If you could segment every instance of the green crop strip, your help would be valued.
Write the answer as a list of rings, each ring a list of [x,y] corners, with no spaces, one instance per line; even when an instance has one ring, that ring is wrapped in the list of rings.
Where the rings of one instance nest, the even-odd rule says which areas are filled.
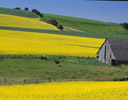
[[[19,31],[31,32],[44,33],[54,34],[63,35],[74,36],[85,37],[100,38],[117,38],[128,39],[128,36],[122,35],[115,35],[105,34],[95,33],[91,33],[77,32],[63,31],[48,30],[36,29],[23,28],[9,27],[0,26],[0,29],[8,30]]]
[[[26,17],[33,18],[37,18],[39,17],[35,14],[29,11],[22,10],[18,10],[6,8],[1,8],[0,6],[0,14],[5,14],[17,16]]]

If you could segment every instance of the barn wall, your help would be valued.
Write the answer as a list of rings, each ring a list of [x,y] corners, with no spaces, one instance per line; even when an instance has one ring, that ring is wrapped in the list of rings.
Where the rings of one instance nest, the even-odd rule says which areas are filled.
[[[111,64],[111,59],[115,59],[113,52],[112,52],[112,49],[111,49],[109,42],[106,40],[105,43],[102,46],[97,55],[98,56],[98,59],[99,61],[107,63],[107,64]],[[106,50],[105,49],[106,48]],[[106,52],[105,51],[106,51]],[[111,56],[110,56],[111,55]]]
[[[111,64],[111,60],[114,59],[115,59],[115,57],[112,50],[110,45],[108,40],[107,42],[106,40],[107,44],[106,47],[107,45],[107,51],[106,55],[107,53],[106,58],[106,62],[107,64]]]
[[[98,54],[96,55],[100,58],[97,59],[102,62],[105,62],[104,55],[106,43],[106,41],[102,46]]]

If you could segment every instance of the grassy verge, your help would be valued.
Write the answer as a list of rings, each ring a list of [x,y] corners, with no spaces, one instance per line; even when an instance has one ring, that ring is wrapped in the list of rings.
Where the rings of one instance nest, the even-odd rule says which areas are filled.
[[[60,81],[77,80],[96,81],[109,81],[117,79],[122,79],[120,78],[128,77],[127,72],[128,74],[128,69],[122,70],[124,69],[120,69],[120,67],[115,67],[107,65],[103,63],[99,62],[94,58],[73,57],[63,56],[47,56],[48,60],[47,61],[43,61],[40,57],[40,55],[1,55],[0,58],[0,84],[8,84],[35,83],[53,81]],[[60,62],[61,67],[59,67],[55,64],[55,60],[59,60]]]

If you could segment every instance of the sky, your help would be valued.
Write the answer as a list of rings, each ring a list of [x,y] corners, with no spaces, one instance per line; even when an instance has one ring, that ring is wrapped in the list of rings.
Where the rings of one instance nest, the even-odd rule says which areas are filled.
[[[23,9],[28,6],[29,10],[36,9],[43,13],[55,14],[60,15],[70,16],[83,18],[97,20],[107,22],[119,23],[128,22],[128,15],[127,11],[128,7],[128,1],[96,1],[78,0],[0,0],[0,7],[12,8],[19,7],[22,9]]]

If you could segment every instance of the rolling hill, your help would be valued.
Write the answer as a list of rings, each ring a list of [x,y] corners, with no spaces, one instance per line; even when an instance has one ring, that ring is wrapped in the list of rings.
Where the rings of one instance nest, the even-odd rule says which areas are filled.
[[[123,28],[122,26],[110,23],[99,21],[87,19],[72,17],[59,15],[49,14],[44,14],[44,20],[47,21],[50,19],[56,19],[59,23],[60,24],[64,26],[76,29],[83,31],[87,33],[95,33],[108,34],[113,35],[111,34],[118,35],[127,35],[128,33],[128,31]]]
[[[62,34],[60,30],[56,27],[43,21],[40,21],[39,18],[34,18],[23,16],[17,16],[21,14],[19,14],[19,9],[17,15],[14,15],[13,12],[7,11],[11,13],[7,14],[0,14],[0,42],[1,42],[0,46],[2,47],[0,50],[0,54],[34,54],[32,55],[38,54],[57,55],[75,56],[94,57],[96,56],[96,53],[101,44],[103,43],[104,39],[96,38],[90,38],[85,36],[81,37],[80,35],[76,36],[70,36],[65,34],[67,33]],[[59,32],[59,34],[55,33],[58,32]],[[24,13],[28,13],[26,12],[24,11]],[[37,31],[42,30],[39,32]],[[31,15],[34,13],[30,12],[32,13]],[[44,32],[47,31],[46,33]],[[86,54],[85,52],[86,49]],[[12,12],[12,16],[11,14]]]
[[[98,21],[86,19],[79,18],[66,16],[57,15],[49,14],[44,14],[44,17],[42,23],[39,19],[38,16],[33,13],[30,11],[18,10],[6,8],[1,8],[0,6],[0,13],[1,17],[0,20],[1,20],[0,25],[0,29],[8,30],[19,31],[32,32],[43,33],[56,34],[65,35],[74,36],[85,37],[102,38],[123,38],[127,39],[128,37],[127,35],[128,31],[127,31],[123,28],[121,26],[109,23]],[[57,21],[65,27],[64,31],[58,31],[58,29],[54,26],[47,23],[46,22],[50,19],[57,19]],[[81,30],[79,31],[73,31],[69,29],[71,28],[76,29]],[[66,32],[65,30],[66,28]],[[103,34],[104,33],[106,34]]]
[[[55,15],[53,15],[45,14],[45,17],[43,21],[40,21],[40,18],[37,18],[34,13],[27,11],[25,11],[21,10],[21,11],[13,9],[0,8],[0,42],[1,42],[0,46],[2,47],[0,50],[0,54],[40,54],[57,55],[76,56],[91,57],[95,57],[98,50],[106,38],[128,38],[128,36],[108,34],[94,33],[81,32],[61,31],[54,26],[45,22],[43,22],[51,18],[55,18],[61,23],[68,27],[72,27],[72,25],[74,29],[78,25],[74,25],[79,23],[78,27],[81,26],[80,30],[85,31],[81,28],[86,26],[82,25],[86,23],[91,26],[95,25],[100,26],[110,27],[109,26],[114,30],[113,26],[116,27],[120,27],[121,29],[121,26],[103,22],[90,20],[78,18]],[[91,28],[95,29],[95,27]],[[91,29],[89,28],[88,28],[86,29]]]
[[[9,27],[21,28],[36,29],[52,30],[58,30],[60,29],[56,29],[58,28],[54,26],[45,22],[39,20],[39,18],[32,18],[17,16],[4,14],[0,14],[0,26]]]

